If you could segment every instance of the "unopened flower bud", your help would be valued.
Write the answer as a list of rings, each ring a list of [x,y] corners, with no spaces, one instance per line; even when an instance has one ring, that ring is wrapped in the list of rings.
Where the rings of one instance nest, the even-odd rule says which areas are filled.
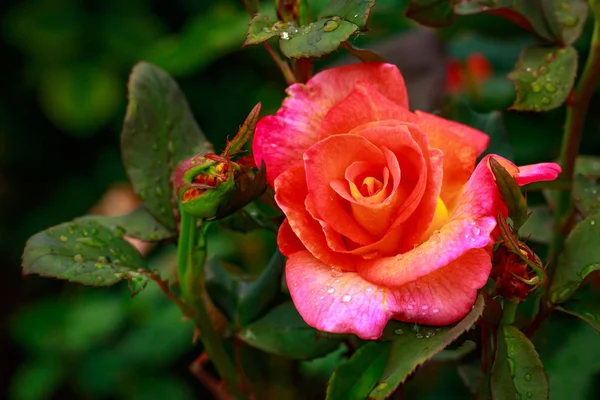
[[[530,294],[538,288],[543,281],[545,277],[540,275],[531,267],[530,263],[536,266],[538,271],[543,274],[543,269],[540,261],[536,254],[523,243],[519,243],[521,255],[516,254],[509,250],[503,243],[495,252],[492,261],[492,267],[491,276],[495,281],[495,292],[504,298],[517,303],[524,301]]]

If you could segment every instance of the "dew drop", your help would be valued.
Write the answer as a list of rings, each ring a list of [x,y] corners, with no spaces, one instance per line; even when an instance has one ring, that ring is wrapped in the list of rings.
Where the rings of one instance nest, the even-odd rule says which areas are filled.
[[[172,141],[169,141],[168,144],[168,149],[169,153],[173,153],[175,152],[174,145]]]
[[[100,276],[98,276],[97,279],[98,282],[103,282],[104,280],[104,278]]]
[[[426,305],[424,305],[420,308],[423,310],[428,310],[428,306]]]
[[[409,304],[408,306],[407,304],[407,309],[410,310],[412,310],[414,308],[413,305]]]
[[[532,376],[530,374],[526,374],[525,377],[524,377],[527,382],[531,381],[532,380]]]
[[[155,191],[157,196],[162,196],[164,193],[161,187],[156,187],[156,190]]]
[[[67,237],[63,235],[62,234],[59,238],[59,239],[61,242],[65,242],[67,241]]]
[[[595,220],[591,220],[590,223],[590,225],[595,225]]]
[[[527,393],[526,391],[526,397],[528,398],[532,398],[533,396],[532,392],[528,391]]]
[[[544,65],[540,66],[538,70],[541,75],[544,75],[548,73],[548,67]]]
[[[335,277],[334,278],[342,276],[343,274],[342,270],[338,268],[334,267],[332,267],[331,270],[331,277]]]
[[[551,83],[546,83],[544,87],[546,91],[552,93],[556,92],[557,89],[555,85]]]
[[[545,96],[541,99],[542,104],[543,104],[547,105],[551,103],[550,98],[549,98]]]
[[[377,391],[381,391],[385,390],[388,386],[388,383],[384,382],[383,382],[379,384],[376,388]]]
[[[416,336],[417,339],[422,339],[424,337],[423,334],[419,333],[417,333]]]
[[[334,293],[335,289],[333,288],[329,288],[327,291],[327,293],[331,294]]]
[[[330,32],[335,30],[339,27],[339,23],[337,21],[333,20],[328,20],[324,25],[323,30],[326,32]]]
[[[289,40],[289,35],[287,31],[284,31],[280,33],[280,38],[284,40]]]
[[[542,89],[540,84],[536,82],[532,82],[530,86],[532,91],[537,93],[538,92],[542,91],[540,90]]]
[[[79,254],[77,254],[73,256],[73,260],[76,262],[82,263],[85,262],[85,258],[81,255]]]
[[[426,332],[425,337],[426,338],[430,338],[436,335],[435,331],[431,330],[430,330]]]
[[[100,269],[104,267],[104,265],[100,263],[96,263],[95,266],[96,268]]]
[[[565,18],[564,17],[563,24],[567,27],[574,27],[579,21],[579,19],[575,16],[570,15]]]
[[[432,310],[432,314],[433,312],[434,314],[439,312],[439,309],[435,308],[433,308]]]
[[[347,294],[342,297],[341,301],[345,303],[349,302],[352,298],[352,296]]]
[[[397,328],[399,329],[395,329],[394,332],[397,335],[403,335],[404,331],[403,333],[403,329]]]

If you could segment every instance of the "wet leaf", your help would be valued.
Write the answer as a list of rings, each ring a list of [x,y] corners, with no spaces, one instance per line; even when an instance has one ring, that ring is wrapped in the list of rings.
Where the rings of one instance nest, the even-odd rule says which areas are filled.
[[[236,313],[237,303],[237,285],[235,281],[224,268],[219,259],[215,258],[211,258],[206,262],[204,270],[205,272],[205,286],[209,296],[212,301],[217,308],[226,315],[229,320],[233,321]]]
[[[321,57],[334,51],[353,34],[360,28],[355,24],[337,17],[320,19],[308,25],[300,27],[292,34],[280,35],[280,49],[285,56],[292,58]]]
[[[383,339],[392,339],[390,354],[382,376],[370,395],[369,399],[382,400],[390,396],[401,383],[419,366],[439,353],[473,325],[483,313],[484,301],[483,297],[479,296],[470,313],[462,320],[453,326],[436,328],[400,323],[393,321],[386,326]]]
[[[371,8],[375,5],[375,0],[331,0],[318,15],[318,18],[335,17],[339,17],[356,25],[363,29],[368,19]]]
[[[587,178],[583,175],[579,174],[575,176],[573,183],[573,202],[578,211],[585,216],[597,213],[600,209],[600,185],[597,178]]]
[[[529,240],[540,243],[548,243],[552,240],[553,214],[547,205],[537,205],[529,208],[528,210],[529,216],[519,232],[519,236],[526,240]]]
[[[295,26],[286,23],[274,22],[268,16],[260,14],[256,14],[251,20],[249,25],[249,29],[246,35],[246,39],[244,43],[244,46],[259,44],[273,37],[278,36],[285,31],[287,35],[288,28]]]
[[[248,344],[264,351],[295,359],[310,359],[320,357],[332,351],[339,346],[341,339],[325,333],[320,332],[306,324],[294,306],[292,302],[286,302],[274,308],[265,316],[240,330],[236,335],[242,340]]]
[[[26,245],[23,256],[23,271],[24,275],[33,274],[56,278],[91,286],[110,286],[123,279],[143,285],[147,282],[147,278],[137,270],[145,268],[145,262],[137,250],[126,241],[108,228],[95,221],[85,220],[77,222],[64,223],[38,233],[30,238]]]
[[[548,381],[541,361],[533,345],[519,329],[513,326],[500,326],[498,334],[496,355],[492,371],[491,385],[492,397],[496,400],[512,400],[516,398],[541,400],[548,399]]]
[[[176,232],[166,227],[162,224],[147,210],[145,206],[141,205],[133,211],[127,214],[119,216],[101,216],[92,215],[79,218],[78,221],[89,220],[95,221],[113,230],[117,230],[127,236],[150,242],[155,242],[171,238],[176,236]]]
[[[384,370],[389,352],[391,346],[389,342],[378,342],[372,341],[367,343],[360,348],[345,362],[338,367],[336,369],[332,375],[327,388],[326,400],[362,400],[367,398],[373,389]]]
[[[597,331],[600,332],[600,304],[593,302],[575,299],[572,299],[558,307],[557,309],[577,317],[584,321]]]
[[[517,98],[512,108],[516,110],[527,111],[547,111],[561,106],[567,98],[573,86],[577,70],[577,51],[571,46],[562,48],[556,47],[532,46],[525,49],[521,54],[515,68],[508,76],[515,83]]]
[[[563,251],[559,257],[552,281],[549,288],[550,300],[553,303],[562,303],[569,299],[575,292],[589,274],[600,269],[600,247],[597,246],[600,241],[600,213],[596,213],[588,217],[575,226],[574,228],[566,239]]]
[[[172,175],[178,165],[195,154],[212,152],[212,147],[197,125],[186,101],[176,82],[164,71],[148,63],[142,62],[134,67],[129,80],[129,102],[121,138],[121,148],[125,167],[135,191],[141,198],[149,212],[163,225],[174,231],[177,226],[172,208],[175,203],[171,188]]]
[[[406,12],[406,16],[426,26],[441,27],[451,25],[455,18],[454,12],[450,2],[446,0],[411,0],[408,8]]]
[[[254,281],[245,286],[243,291],[239,294],[238,303],[238,321],[240,326],[244,326],[253,321],[261,314],[280,292],[283,269],[285,265],[285,259],[279,251],[276,251],[260,276]]]
[[[588,11],[588,0],[552,0],[553,10],[552,18],[549,20],[552,28],[556,35],[564,43],[568,45],[574,43],[580,36],[586,23]]]
[[[497,186],[499,190],[502,201],[508,207],[508,216],[512,219],[515,232],[517,232],[527,218],[527,202],[515,180],[494,157],[489,158],[489,164],[496,181]]]

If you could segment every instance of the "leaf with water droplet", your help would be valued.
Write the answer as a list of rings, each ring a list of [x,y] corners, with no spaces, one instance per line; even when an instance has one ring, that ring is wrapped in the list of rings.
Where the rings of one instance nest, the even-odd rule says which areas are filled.
[[[591,223],[596,221],[600,221],[600,212],[589,216],[575,226],[566,239],[563,250],[559,257],[552,280],[549,287],[549,295],[551,303],[562,303],[569,299],[576,291],[588,275],[594,271],[600,270],[600,248],[597,243],[600,243],[600,223]]]
[[[395,321],[390,321],[384,331],[381,340],[392,340],[389,358],[378,384],[387,384],[384,390],[372,390],[369,399],[380,400],[388,398],[395,390],[416,368],[442,351],[475,323],[482,314],[484,306],[484,299],[480,294],[473,308],[465,318],[453,326],[439,328],[439,330],[419,325],[418,333],[412,334],[395,335],[394,330],[401,329],[409,333],[413,324],[406,324]]]
[[[372,390],[383,390],[388,386],[384,382],[376,387],[377,382],[381,375],[385,367],[390,347],[390,343],[370,341],[356,351],[349,359],[338,367],[331,376],[327,389],[326,400],[362,400],[366,399]]]
[[[107,216],[93,215],[87,216],[77,219],[77,221],[95,221],[102,225],[111,229],[116,232],[121,231],[123,235],[151,242],[155,242],[175,237],[175,231],[168,228],[158,221],[147,209],[143,204],[133,211],[127,214],[119,216]]]
[[[56,278],[91,286],[109,286],[125,278],[129,280],[135,276],[141,282],[147,280],[136,271],[141,268],[145,268],[145,262],[137,250],[130,244],[116,235],[109,229],[92,220],[78,220],[74,229],[72,223],[64,223],[51,228],[55,234],[50,234],[48,230],[40,232],[30,238],[25,247],[22,266],[24,275],[33,274]],[[117,264],[114,257],[106,255],[109,248],[127,260],[124,264],[121,259]],[[96,232],[94,236],[85,236],[84,231],[88,233]],[[68,231],[73,232],[67,236]]]
[[[515,84],[517,92],[517,98],[512,108],[518,110],[527,111],[550,110],[561,106],[567,98],[572,88],[577,70],[577,52],[572,46],[564,47],[531,46],[524,49],[520,56],[515,68],[508,76]],[[554,57],[548,57],[549,52]]]
[[[195,154],[212,152],[212,146],[206,139],[196,123],[183,94],[171,76],[161,69],[142,61],[134,67],[129,80],[129,102],[121,136],[121,148],[125,167],[136,193],[142,197],[147,210],[165,227],[172,230],[178,228],[173,212],[160,212],[172,209],[172,196],[155,196],[157,185],[164,185],[159,188],[167,193],[171,193],[169,182],[173,173],[178,165]],[[161,177],[160,184],[153,181],[157,177]],[[172,142],[172,151],[169,151],[169,142]],[[152,149],[155,144],[158,150]]]
[[[322,18],[306,26],[300,27],[299,32],[289,36],[288,40],[280,40],[279,44],[282,52],[285,56],[292,58],[317,57],[321,57],[334,51],[344,42],[348,40],[350,36],[358,31],[359,27],[355,24],[340,18],[334,20],[329,18]],[[329,31],[325,30],[325,25],[329,23],[332,28],[330,20],[338,24],[336,28]]]
[[[576,299],[572,299],[567,302],[560,305],[557,309],[577,317],[584,321],[597,331],[600,332],[600,303]]]
[[[573,44],[580,36],[586,23],[588,12],[588,0],[552,0],[553,9],[553,13],[545,16],[548,18],[550,28],[555,32],[556,37],[560,38],[562,42],[568,45]]]
[[[497,349],[493,366],[490,384],[492,396],[495,400],[513,400],[517,398],[530,398],[546,400],[549,394],[548,382],[543,365],[533,345],[525,335],[517,327],[504,325],[499,327],[497,343]]]
[[[327,18],[338,17],[356,25],[362,29],[366,23],[371,9],[375,4],[375,0],[331,0],[319,13],[317,17],[319,18]]]
[[[585,216],[597,213],[600,209],[600,184],[597,176],[587,177],[581,174],[577,174],[574,179],[572,193],[574,206],[578,209],[577,210]]]
[[[286,302],[275,307],[262,317],[241,329],[237,333],[237,337],[252,346],[267,352],[295,359],[310,359],[320,357],[332,351],[338,347],[343,337],[342,335],[333,335],[318,331],[306,324],[294,306],[292,302]]]

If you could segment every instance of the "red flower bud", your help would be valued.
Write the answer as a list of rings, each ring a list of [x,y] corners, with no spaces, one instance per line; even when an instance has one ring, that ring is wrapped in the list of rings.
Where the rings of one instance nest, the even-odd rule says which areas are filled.
[[[495,292],[504,298],[512,301],[516,303],[520,303],[528,297],[530,293],[536,290],[544,280],[535,271],[524,259],[524,257],[531,263],[539,267],[539,270],[543,271],[540,261],[536,254],[524,244],[519,242],[521,255],[516,254],[510,250],[503,244],[496,250],[492,259],[492,267],[491,276],[495,281]]]

